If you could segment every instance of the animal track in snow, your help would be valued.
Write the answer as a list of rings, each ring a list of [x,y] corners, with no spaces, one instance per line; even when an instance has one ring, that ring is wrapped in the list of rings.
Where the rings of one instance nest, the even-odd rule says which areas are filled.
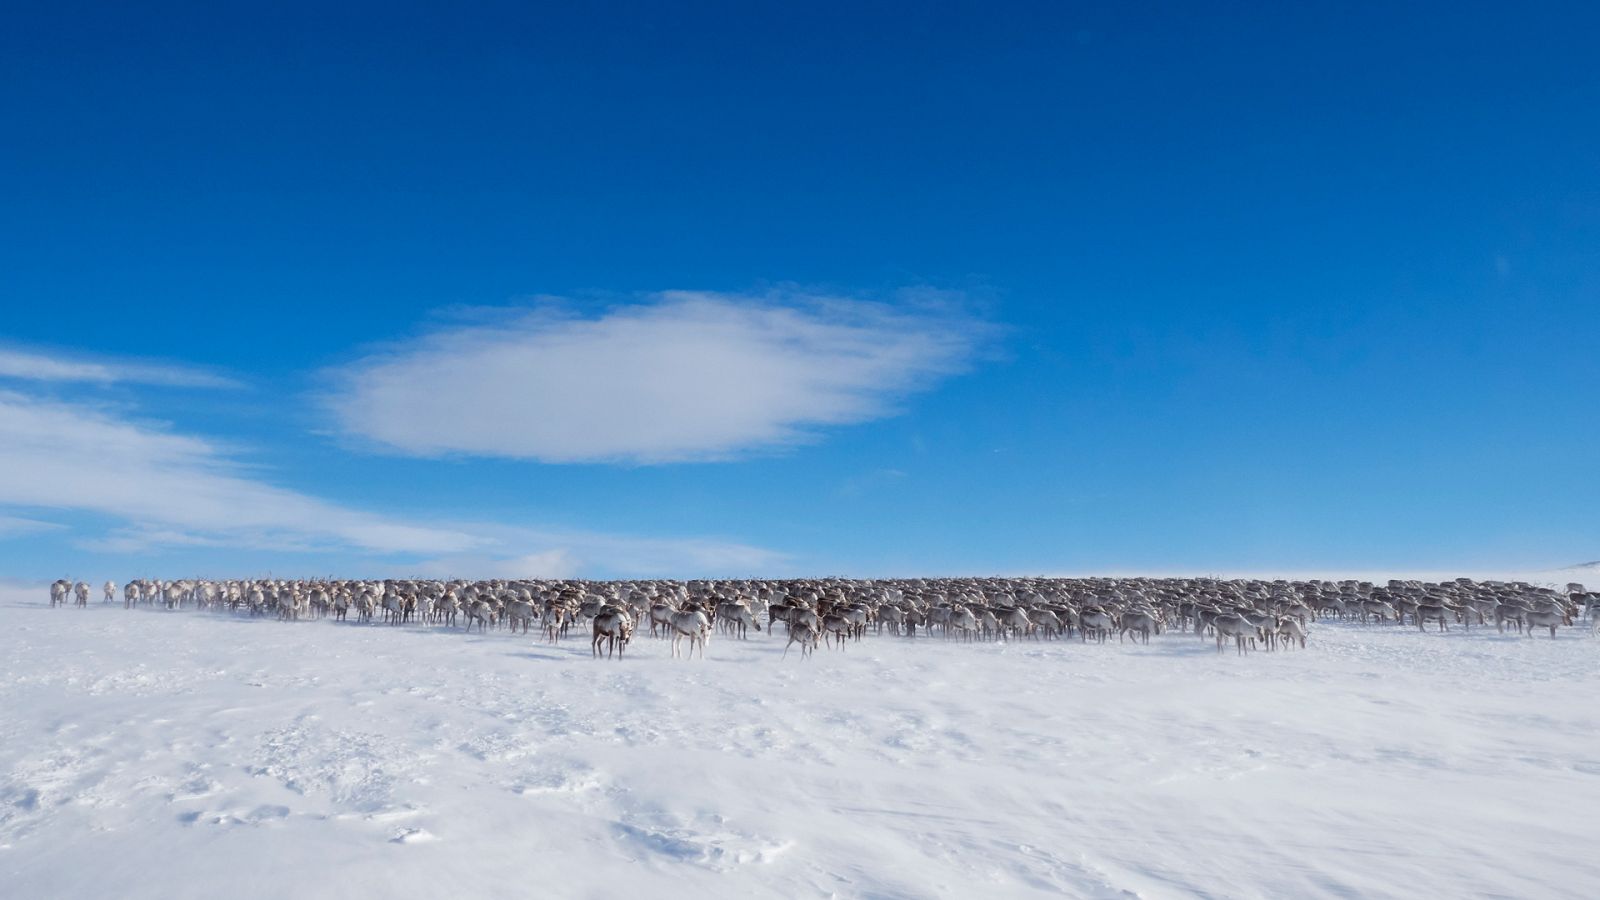
[[[658,824],[622,820],[613,824],[613,832],[620,841],[654,856],[699,865],[715,871],[724,872],[752,863],[770,863],[791,847],[793,843],[727,830],[701,831],[689,826],[665,822]]]
[[[186,825],[204,824],[214,826],[260,826],[278,823],[290,816],[291,811],[287,806],[266,804],[242,811],[191,812],[178,815],[178,821]]]

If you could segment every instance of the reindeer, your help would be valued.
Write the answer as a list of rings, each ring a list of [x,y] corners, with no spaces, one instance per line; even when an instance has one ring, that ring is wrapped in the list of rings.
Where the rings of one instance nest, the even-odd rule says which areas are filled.
[[[807,658],[814,651],[818,643],[816,630],[807,620],[790,625],[788,638],[782,658],[786,658],[790,645],[799,643],[801,647],[801,659]]]
[[[1501,603],[1494,608],[1494,615],[1497,631],[1502,634],[1505,632],[1505,627],[1508,622],[1514,625],[1515,629],[1518,633],[1522,633],[1525,615],[1533,611],[1527,607],[1515,604]]]
[[[472,602],[464,611],[467,617],[466,630],[469,635],[475,621],[478,625],[481,633],[486,633],[487,627],[496,623],[497,616],[496,608],[489,600],[479,599]]]
[[[1104,643],[1110,633],[1116,626],[1114,621],[1106,611],[1099,607],[1090,607],[1083,610],[1079,619],[1080,634],[1082,641],[1086,642],[1092,632],[1096,638],[1097,642]]]
[[[506,605],[504,615],[512,633],[515,633],[520,623],[522,631],[526,635],[535,616],[535,610],[531,602],[517,598]]]
[[[1122,613],[1120,618],[1119,643],[1131,632],[1137,634],[1143,643],[1148,644],[1151,633],[1158,630],[1159,621],[1155,613],[1148,610],[1137,609]]]
[[[659,633],[668,636],[672,635],[672,617],[678,611],[675,607],[664,601],[658,600],[649,606],[649,614],[652,637],[656,637]]]
[[[791,608],[785,623],[791,635],[797,627],[808,627],[814,635],[820,636],[822,631],[821,619],[816,610],[805,606],[796,606]]]
[[[324,618],[328,613],[331,607],[331,600],[327,590],[323,585],[318,584],[311,587],[306,596],[311,614],[319,619]]]
[[[887,605],[879,610],[876,622],[876,633],[881,634],[885,623],[889,626],[890,633],[896,635],[900,634],[906,622],[906,612],[897,606]]]
[[[998,618],[998,624],[1004,628],[1004,633],[1021,637],[1032,635],[1035,629],[1035,624],[1026,611],[1018,607],[1014,607],[1004,610]]]
[[[977,615],[966,604],[955,604],[951,608],[945,623],[945,633],[948,638],[952,630],[958,632],[961,639],[969,642],[977,639],[979,628],[979,621]]]
[[[384,620],[393,626],[402,624],[405,612],[405,601],[399,594],[393,591],[386,591],[382,598],[381,605]]]
[[[747,638],[748,630],[753,628],[756,632],[760,632],[761,628],[752,611],[742,599],[720,604],[717,608],[717,619],[727,630],[742,640]]]
[[[866,605],[858,603],[853,603],[838,610],[838,614],[842,616],[849,623],[850,633],[854,640],[859,641],[864,635],[872,619],[872,612]]]
[[[1375,616],[1380,624],[1392,618],[1399,621],[1399,613],[1392,605],[1380,600],[1366,600],[1360,602],[1359,607],[1361,611],[1363,624],[1369,622],[1371,617]]]
[[[1281,643],[1285,646],[1293,647],[1297,641],[1299,646],[1304,650],[1307,640],[1307,632],[1305,626],[1296,616],[1284,616],[1279,619],[1277,626],[1277,634]]]
[[[1029,616],[1035,626],[1036,632],[1048,640],[1058,637],[1063,633],[1064,625],[1061,618],[1054,612],[1048,609],[1034,609],[1029,612]]]
[[[1245,655],[1259,636],[1259,629],[1243,616],[1237,613],[1223,613],[1214,617],[1211,623],[1216,632],[1217,653],[1222,653],[1223,642],[1226,637],[1234,637],[1237,655]]]
[[[559,642],[560,637],[568,627],[573,617],[572,610],[557,600],[550,600],[545,604],[541,623],[548,642],[554,644]]]
[[[821,633],[827,645],[832,646],[836,637],[838,649],[843,650],[847,636],[851,634],[853,627],[850,621],[839,612],[830,612],[821,618]]]
[[[607,658],[611,658],[613,649],[620,660],[633,631],[633,620],[623,608],[612,605],[606,605],[601,608],[592,620],[592,656],[598,658],[600,654],[600,646],[603,641],[607,644]]]
[[[1425,603],[1420,603],[1415,606],[1414,614],[1415,622],[1419,631],[1425,631],[1425,623],[1429,621],[1438,621],[1439,631],[1448,631],[1447,619],[1452,617],[1459,618],[1455,611],[1443,604]]]
[[[461,608],[461,602],[458,593],[452,589],[447,589],[436,607],[436,617],[448,627],[455,627]]]
[[[680,640],[685,637],[689,637],[689,646],[688,657],[692,659],[696,645],[700,650],[700,656],[703,661],[705,648],[711,628],[709,618],[700,610],[687,608],[673,613],[670,623],[673,630],[672,643],[672,657],[677,658],[680,654]]]
[[[1524,613],[1523,620],[1527,627],[1527,634],[1531,639],[1534,627],[1548,627],[1553,640],[1556,636],[1557,627],[1564,625],[1569,626],[1573,625],[1573,619],[1564,611],[1529,611]]]

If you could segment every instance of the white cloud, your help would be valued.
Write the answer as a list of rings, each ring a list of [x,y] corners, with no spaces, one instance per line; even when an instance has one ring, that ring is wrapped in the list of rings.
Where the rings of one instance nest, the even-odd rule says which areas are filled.
[[[790,559],[782,553],[731,541],[699,538],[659,538],[574,531],[542,531],[526,529],[490,528],[486,531],[504,548],[535,548],[519,551],[446,555],[419,562],[406,572],[433,577],[532,577],[565,578],[584,574],[602,577],[633,578],[772,575],[787,569]]]
[[[241,386],[237,381],[201,370],[185,367],[107,360],[89,360],[73,355],[0,346],[0,377],[41,381],[82,382],[100,384],[125,383],[182,387],[217,388],[232,388]]]
[[[283,544],[336,545],[384,553],[432,553],[465,551],[481,543],[469,534],[447,529],[418,527],[345,507],[246,477],[216,448],[201,439],[173,434],[77,405],[33,399],[13,392],[0,391],[0,503],[18,506],[89,511],[116,516],[133,526],[113,536],[104,548],[128,550],[159,544],[188,544],[253,546]]]
[[[43,532],[62,530],[65,526],[55,523],[16,516],[0,515],[0,538],[12,537]]]
[[[335,554],[358,575],[381,569],[396,575],[484,577],[572,577],[578,575],[702,575],[766,573],[787,560],[781,554],[736,542],[693,538],[658,538],[564,530],[541,530],[495,523],[437,523],[426,528],[271,485],[247,474],[219,448],[200,438],[176,434],[81,405],[40,399],[0,389],[0,508],[53,509],[94,513],[119,520],[106,534],[76,541],[85,550],[125,555],[170,548],[202,553],[222,547],[290,554]],[[19,516],[0,515],[0,537],[65,527]]]
[[[813,440],[821,428],[861,422],[893,414],[900,399],[964,368],[987,330],[983,323],[935,303],[890,305],[808,295],[741,296],[667,291],[642,304],[618,307],[597,318],[575,318],[546,309],[523,311],[495,324],[453,327],[369,356],[336,373],[329,405],[343,430],[402,453],[429,457],[457,453],[566,463],[592,461],[651,463],[729,459],[751,451]]]
[[[484,554],[464,554],[423,560],[395,567],[390,574],[395,577],[452,578],[485,579],[493,578],[516,579],[563,579],[577,577],[581,568],[568,549],[557,548],[508,557],[500,557]]]

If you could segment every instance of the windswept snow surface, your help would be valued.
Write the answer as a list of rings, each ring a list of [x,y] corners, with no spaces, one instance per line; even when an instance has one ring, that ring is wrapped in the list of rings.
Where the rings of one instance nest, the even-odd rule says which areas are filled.
[[[0,600],[0,895],[10,898],[821,896],[858,897],[1592,897],[1600,895],[1600,643],[1580,627],[1551,640],[1496,636],[1492,628],[1422,634],[1410,627],[1320,624],[1307,651],[1220,655],[1191,635],[1166,634],[1146,646],[1068,642],[967,645],[877,638],[808,661],[780,660],[782,637],[713,638],[705,663],[670,660],[667,645],[639,636],[626,662],[592,662],[582,639],[551,648],[533,637],[324,622],[290,624],[192,612],[48,609],[42,592]]]

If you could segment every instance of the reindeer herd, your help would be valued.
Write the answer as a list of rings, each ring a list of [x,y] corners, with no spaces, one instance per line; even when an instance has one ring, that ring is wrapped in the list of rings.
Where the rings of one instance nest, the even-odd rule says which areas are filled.
[[[1255,649],[1305,648],[1312,623],[1325,619],[1445,629],[1492,625],[1502,633],[1548,629],[1551,638],[1584,615],[1600,631],[1600,596],[1572,583],[1563,590],[1523,583],[1458,579],[1446,582],[1275,581],[1153,578],[960,578],[871,580],[824,579],[687,581],[466,580],[138,580],[103,584],[103,603],[115,603],[120,592],[125,608],[193,609],[293,620],[329,618],[341,622],[529,632],[536,627],[547,642],[559,642],[575,626],[588,631],[593,656],[621,657],[638,627],[670,641],[673,657],[703,655],[714,631],[742,640],[782,623],[787,637],[783,657],[798,644],[802,659],[824,644],[840,650],[870,634],[966,641],[1071,639],[1104,643],[1111,637],[1148,643],[1152,635],[1178,631],[1214,641],[1219,654],[1230,641],[1240,655]],[[62,579],[50,585],[51,606],[88,606],[92,588],[87,582]]]

